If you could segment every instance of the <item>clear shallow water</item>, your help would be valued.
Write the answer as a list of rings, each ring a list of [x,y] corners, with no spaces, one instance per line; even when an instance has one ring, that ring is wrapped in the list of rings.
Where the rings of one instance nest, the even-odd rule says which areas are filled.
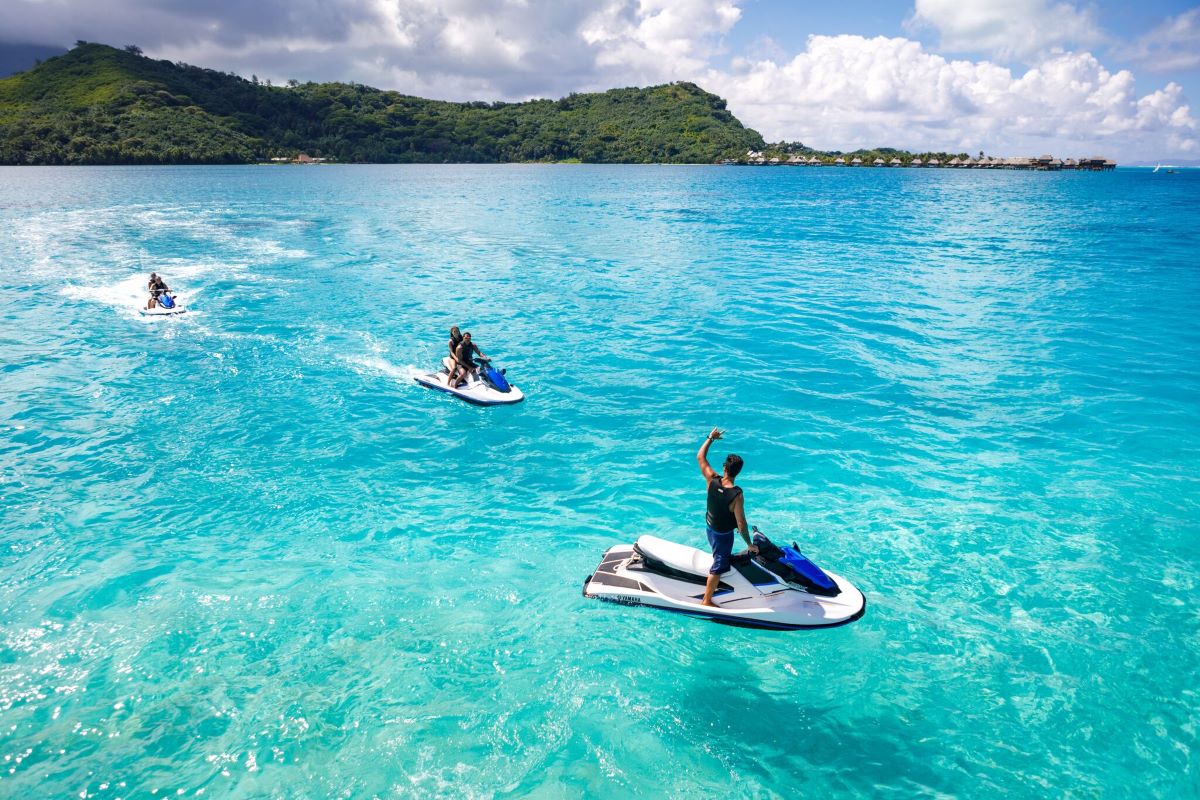
[[[1200,175],[1128,170],[1106,175],[643,167],[423,167],[0,169],[0,794],[8,796],[358,796],[536,797],[857,796],[1197,796],[1200,512],[1200,235],[1195,224]],[[646,532],[702,544],[703,497],[692,454],[715,423],[743,457],[750,520],[855,581],[869,595],[867,617],[850,627],[809,633],[759,633],[584,600],[579,589],[605,547]],[[436,362],[453,323],[466,325],[530,398],[519,407],[479,410],[416,386],[410,375]],[[180,320],[141,320],[134,311],[149,270],[161,271],[193,311]]]

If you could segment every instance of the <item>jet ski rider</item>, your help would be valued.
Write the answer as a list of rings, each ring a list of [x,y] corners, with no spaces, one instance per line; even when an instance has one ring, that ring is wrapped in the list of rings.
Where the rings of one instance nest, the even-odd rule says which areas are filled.
[[[472,355],[477,353],[482,360],[486,360],[487,356],[472,341],[470,332],[464,332],[454,357],[455,362],[447,383],[452,389],[460,386],[474,373],[478,366]]]
[[[148,289],[151,295],[146,307],[148,309],[154,309],[158,304],[158,299],[161,295],[170,291],[162,278],[152,271],[148,285]]]
[[[450,364],[449,367],[450,377],[447,382],[452,379],[457,368],[457,351],[462,339],[462,335],[458,326],[452,326],[450,329],[450,336],[448,344]]]
[[[744,496],[741,488],[735,485],[735,479],[743,467],[742,457],[729,453],[723,464],[723,472],[719,475],[708,463],[707,455],[711,443],[723,437],[723,433],[715,427],[698,450],[696,459],[707,484],[707,538],[712,549],[713,563],[708,576],[702,602],[706,606],[715,607],[712,596],[720,581],[720,575],[729,570],[734,538],[734,530],[739,531],[751,553],[757,553],[757,549],[752,543],[744,511]]]

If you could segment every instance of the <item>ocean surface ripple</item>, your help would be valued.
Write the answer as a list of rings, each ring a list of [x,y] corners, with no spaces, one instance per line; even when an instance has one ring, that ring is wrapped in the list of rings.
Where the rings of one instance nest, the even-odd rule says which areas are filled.
[[[1200,497],[1200,174],[1120,170],[1113,174],[511,165],[493,166],[0,169],[0,795],[8,797],[793,797],[1198,797]],[[712,425],[729,431],[714,453],[740,452],[750,521],[857,583],[869,597],[866,617],[842,629],[797,633],[755,632],[582,599],[579,589],[606,547],[647,532],[703,546],[703,489],[692,454]],[[529,397],[521,406],[481,410],[418,387],[411,376],[436,364],[451,324],[468,327]],[[192,311],[182,318],[145,320],[135,312],[149,271],[160,271]]]

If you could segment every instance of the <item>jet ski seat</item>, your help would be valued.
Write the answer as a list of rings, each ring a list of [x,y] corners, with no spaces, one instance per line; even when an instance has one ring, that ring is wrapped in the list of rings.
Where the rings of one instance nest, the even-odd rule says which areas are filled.
[[[712,554],[694,548],[648,535],[642,535],[635,541],[634,550],[648,561],[656,562],[676,571],[701,576],[707,576],[712,566]]]

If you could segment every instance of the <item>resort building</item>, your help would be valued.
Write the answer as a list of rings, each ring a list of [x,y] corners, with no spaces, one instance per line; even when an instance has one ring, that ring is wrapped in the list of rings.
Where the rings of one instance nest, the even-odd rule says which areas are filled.
[[[955,157],[944,163],[934,156],[925,159],[915,156],[906,161],[896,156],[887,161],[879,156],[869,163],[872,167],[950,167],[955,168],[1051,171],[1067,170],[1106,171],[1115,169],[1117,165],[1113,160],[1098,156],[1076,159],[1070,158],[1063,160],[1047,153],[1036,157],[1028,156],[1008,157],[1004,158],[982,155],[977,159],[969,156]],[[762,151],[748,150],[744,159],[724,159],[721,164],[777,165],[784,164],[798,166],[863,166],[867,164],[861,156],[855,156],[849,160],[843,156],[826,156],[793,154],[783,157],[772,157],[768,159]],[[305,164],[326,162],[325,158],[314,158],[302,153],[293,158],[275,157],[270,160],[279,163],[287,162]]]
[[[1088,158],[1080,158],[1076,169],[1090,171],[1101,171],[1115,169],[1116,163],[1111,160],[1096,156]]]

